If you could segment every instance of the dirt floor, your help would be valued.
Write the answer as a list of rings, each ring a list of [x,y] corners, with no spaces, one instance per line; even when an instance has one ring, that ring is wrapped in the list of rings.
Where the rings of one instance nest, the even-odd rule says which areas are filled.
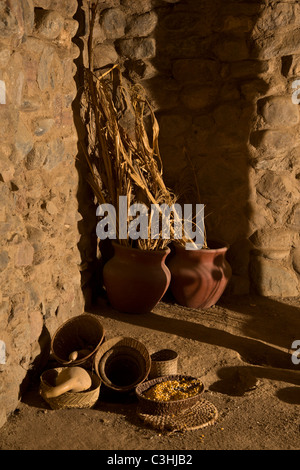
[[[176,451],[199,450],[300,450],[300,364],[293,364],[292,357],[297,358],[297,351],[291,349],[294,340],[300,339],[300,299],[285,301],[255,297],[224,299],[215,306],[206,310],[187,309],[168,302],[160,303],[150,315],[131,315],[114,312],[103,301],[91,312],[100,316],[108,339],[119,335],[133,337],[143,342],[151,353],[163,348],[174,348],[179,354],[178,373],[200,377],[205,385],[204,397],[218,409],[218,418],[213,425],[195,430],[182,432],[172,432],[156,430],[142,422],[137,413],[137,402],[134,395],[112,397],[103,390],[94,409],[51,410],[38,393],[38,380],[32,383],[15,412],[0,430],[0,450],[100,450],[119,451],[124,450],[149,451],[170,450]]]

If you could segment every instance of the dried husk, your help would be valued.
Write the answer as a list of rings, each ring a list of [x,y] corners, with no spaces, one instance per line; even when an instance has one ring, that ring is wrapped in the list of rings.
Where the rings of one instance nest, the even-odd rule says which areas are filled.
[[[163,166],[158,144],[159,126],[155,115],[142,87],[137,85],[130,88],[124,86],[120,67],[116,64],[99,77],[93,68],[93,32],[96,15],[97,4],[92,4],[91,9],[90,32],[88,44],[89,50],[89,67],[85,69],[86,126],[88,135],[88,141],[86,146],[83,150],[90,170],[88,181],[99,204],[109,203],[113,205],[116,211],[116,233],[118,242],[132,247],[133,243],[128,234],[125,240],[120,237],[118,216],[119,212],[119,196],[127,196],[128,207],[134,203],[142,203],[147,206],[149,215],[148,220],[148,238],[136,240],[137,247],[144,250],[163,249],[174,239],[174,224],[179,217],[177,213],[172,213],[170,228],[170,238],[165,239],[161,231],[156,239],[151,236],[152,219],[151,214],[151,205],[159,206],[164,203],[171,207],[176,203],[177,197],[165,184],[163,177]],[[114,99],[116,95],[117,88],[119,101],[125,109],[132,111],[135,124],[135,134],[133,138],[120,123],[120,112]],[[145,125],[145,112],[150,115],[152,140],[150,144]],[[192,240],[187,240],[184,236],[176,242],[183,244],[187,242],[193,243]],[[127,225],[132,220],[127,211]]]

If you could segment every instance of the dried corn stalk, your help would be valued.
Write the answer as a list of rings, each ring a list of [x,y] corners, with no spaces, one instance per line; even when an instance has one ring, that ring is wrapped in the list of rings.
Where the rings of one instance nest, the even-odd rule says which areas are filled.
[[[137,240],[137,246],[141,249],[164,249],[174,237],[174,226],[179,216],[173,212],[170,227],[170,238],[166,240],[160,230],[157,238],[152,237],[152,224],[151,205],[159,206],[164,203],[171,207],[176,203],[176,197],[166,186],[163,179],[162,161],[160,155],[158,142],[159,130],[158,122],[141,86],[135,86],[128,90],[123,86],[121,73],[117,64],[100,77],[95,74],[93,68],[93,31],[96,14],[96,4],[91,6],[90,34],[88,43],[89,51],[89,66],[85,71],[85,94],[87,103],[86,116],[86,123],[88,134],[88,143],[84,151],[90,170],[88,180],[99,204],[109,203],[113,205],[118,217],[119,211],[119,196],[127,196],[128,205],[127,216],[127,226],[132,219],[128,216],[130,204],[143,202],[149,209],[148,228],[148,238]],[[113,98],[113,75],[118,73],[118,91],[120,100],[128,110],[132,110],[135,124],[135,134],[132,138],[120,123],[120,117]],[[145,109],[150,113],[152,128],[152,142],[150,143],[145,127]],[[133,245],[128,235],[126,240],[119,237],[119,221],[117,216],[116,224],[117,238],[121,244]],[[188,241],[184,237],[177,242],[184,243]]]

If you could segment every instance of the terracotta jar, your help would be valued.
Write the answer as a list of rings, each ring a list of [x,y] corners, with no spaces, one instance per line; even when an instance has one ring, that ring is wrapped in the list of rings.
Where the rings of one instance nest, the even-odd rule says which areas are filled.
[[[150,312],[161,299],[169,287],[171,277],[170,272],[165,263],[165,259],[170,252],[169,248],[162,250],[144,250],[128,247],[113,243],[114,253],[112,257],[105,265],[103,269],[103,280],[106,290],[109,302],[113,308],[121,312],[128,313],[145,313]]]
[[[192,308],[209,308],[217,302],[223,293],[232,273],[231,268],[225,257],[227,251],[229,247],[227,245],[212,241],[208,243],[209,249],[191,250],[187,250],[182,246],[178,245],[174,245],[174,254],[169,258],[168,265],[172,276],[170,285],[170,289],[175,299],[180,305]]]

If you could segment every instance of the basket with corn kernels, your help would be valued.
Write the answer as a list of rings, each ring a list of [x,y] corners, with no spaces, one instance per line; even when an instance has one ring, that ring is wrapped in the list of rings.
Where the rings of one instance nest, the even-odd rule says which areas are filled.
[[[204,386],[201,380],[191,376],[175,375],[171,375],[169,376],[161,377],[142,383],[136,388],[136,392],[139,402],[139,407],[143,412],[161,414],[176,414],[191,407],[200,400],[201,395],[204,390]]]

